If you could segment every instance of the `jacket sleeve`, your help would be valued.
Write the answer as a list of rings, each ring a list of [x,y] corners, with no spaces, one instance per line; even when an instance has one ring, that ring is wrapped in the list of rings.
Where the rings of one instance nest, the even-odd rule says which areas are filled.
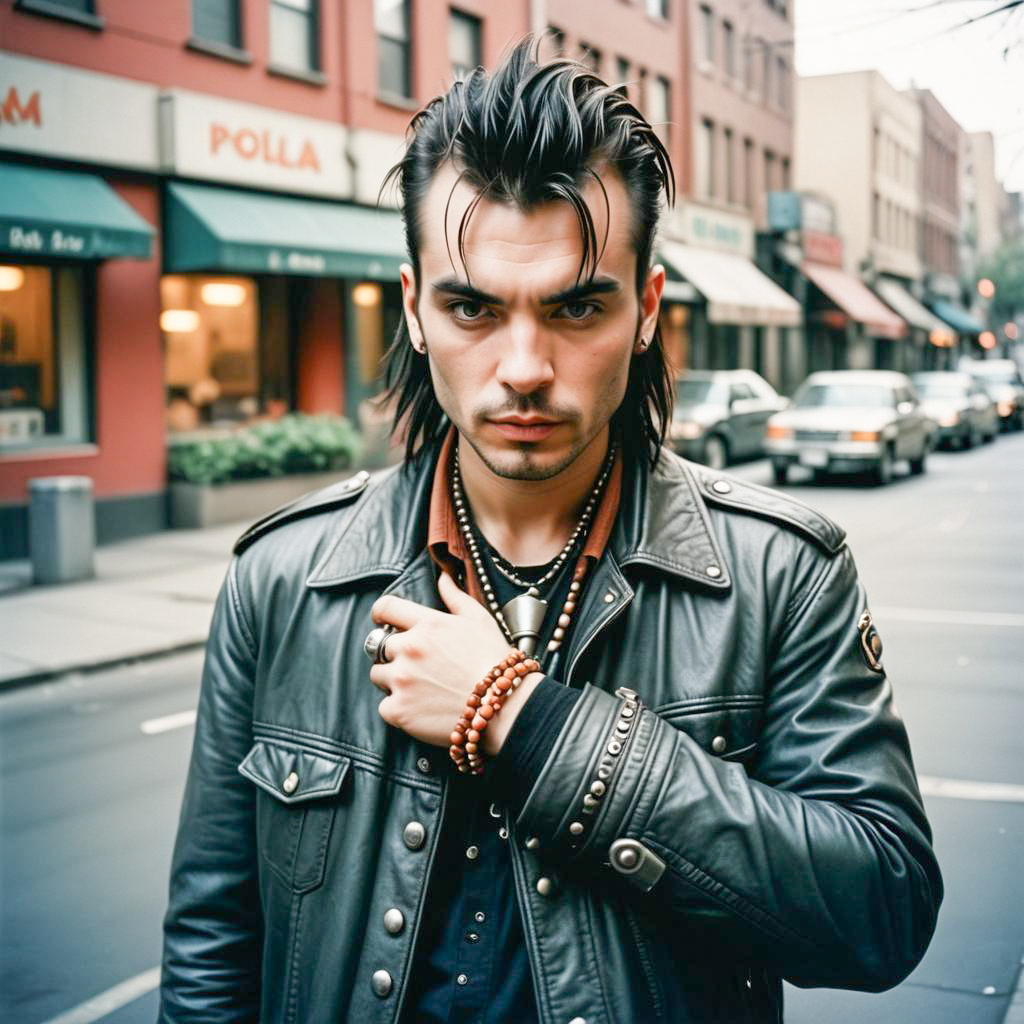
[[[758,756],[747,773],[743,765],[719,759],[625,693],[626,701],[589,685],[571,712],[522,810],[516,825],[537,839],[544,854],[587,869],[601,864],[630,882],[637,902],[711,944],[761,962],[795,984],[878,991],[902,981],[923,955],[934,928],[942,887],[903,725],[892,707],[891,688],[884,675],[868,666],[857,625],[867,603],[846,549],[824,563],[787,612],[785,628],[777,641]],[[642,695],[643,680],[622,680]]]
[[[253,786],[238,773],[238,766],[250,749],[255,643],[242,611],[236,561],[232,562],[217,602],[206,653],[192,754],[171,870],[169,905],[165,918],[159,1022],[163,1024],[234,1024],[258,1020],[261,919],[256,864]]]

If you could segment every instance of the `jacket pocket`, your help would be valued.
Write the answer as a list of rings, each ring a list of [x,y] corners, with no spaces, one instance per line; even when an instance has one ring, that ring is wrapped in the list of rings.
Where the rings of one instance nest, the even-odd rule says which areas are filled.
[[[707,752],[724,760],[746,762],[752,760],[758,748],[763,718],[764,698],[759,694],[696,698],[669,703],[653,709],[657,715],[681,731],[686,733]]]
[[[328,843],[340,793],[351,764],[350,759],[279,742],[257,740],[239,767],[239,772],[259,787],[262,792],[257,804],[257,828],[261,857],[283,883],[296,893],[304,893],[316,888],[323,882]]]

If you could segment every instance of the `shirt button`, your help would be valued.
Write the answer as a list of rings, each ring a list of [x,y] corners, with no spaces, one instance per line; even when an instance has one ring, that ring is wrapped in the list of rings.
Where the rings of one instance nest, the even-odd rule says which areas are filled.
[[[482,923],[486,920],[486,916],[484,912],[477,912],[474,916],[474,920],[478,923]]]
[[[456,979],[457,984],[461,986],[466,986],[469,982],[469,977],[465,974],[459,974]]]
[[[719,754],[725,752],[727,745],[726,738],[720,735],[714,737],[712,741],[711,748],[714,753]]]
[[[412,821],[406,825],[403,834],[403,840],[406,846],[411,850],[419,850],[424,844],[426,836],[425,828],[420,822]]]
[[[296,772],[292,771],[287,776],[282,783],[281,787],[285,794],[290,795],[297,789],[299,782],[299,778]]]
[[[428,775],[432,773],[432,765],[430,759],[422,755],[416,762],[418,771],[423,774]]]
[[[569,1021],[569,1024],[587,1024],[586,1020],[581,1017],[576,1017]]]
[[[371,985],[372,989],[377,996],[384,999],[391,991],[393,982],[390,974],[385,970],[379,970],[374,972],[371,978]]]
[[[468,932],[466,935],[466,940],[471,943],[475,943],[478,942],[480,937],[478,933],[474,932]]]
[[[548,897],[554,894],[555,888],[554,882],[549,877],[540,877],[536,884],[536,889],[539,894],[545,897]]]
[[[468,860],[474,861],[478,858],[479,854],[479,850],[477,846],[472,845],[467,848],[466,852],[466,856]]]

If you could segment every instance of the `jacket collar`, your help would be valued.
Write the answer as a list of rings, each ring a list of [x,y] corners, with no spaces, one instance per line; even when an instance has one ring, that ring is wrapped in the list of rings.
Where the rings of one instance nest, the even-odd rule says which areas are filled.
[[[731,586],[730,572],[709,521],[708,511],[688,463],[665,450],[654,471],[635,459],[625,465],[618,520],[608,548],[620,567],[638,566],[684,578],[717,592],[726,592]],[[400,466],[375,476],[352,511],[343,517],[337,534],[305,582],[312,588],[327,588],[370,578],[392,578],[400,576],[423,553],[426,543],[427,513],[437,449],[433,448]]]

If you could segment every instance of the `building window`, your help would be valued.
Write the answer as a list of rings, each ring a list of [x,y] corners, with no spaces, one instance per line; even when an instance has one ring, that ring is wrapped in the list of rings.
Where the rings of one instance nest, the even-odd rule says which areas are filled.
[[[89,440],[88,366],[85,329],[84,278],[80,269],[0,264],[0,453],[56,444],[84,443]]]
[[[94,29],[102,29],[104,25],[103,19],[97,16],[95,0],[15,0],[13,5],[16,10],[47,16],[62,20],[69,21]]]
[[[262,416],[278,417],[292,409],[292,347],[289,343],[291,318],[289,282],[283,278],[265,278],[259,283],[251,277],[224,277],[193,274],[164,275],[160,283],[161,307],[160,325],[164,340],[164,371],[166,394],[166,420],[169,431],[178,433],[199,428],[231,426]]]
[[[411,76],[409,11],[409,0],[374,0],[375,21],[378,55],[378,88],[382,94],[408,98],[412,97]]]
[[[645,0],[646,13],[651,17],[667,20],[669,16],[669,0]]]
[[[734,26],[731,21],[726,20],[722,22],[723,42],[723,62],[726,74],[731,79],[735,79],[737,75],[736,46],[736,36]]]
[[[784,57],[780,56],[776,58],[776,80],[775,84],[776,92],[776,101],[779,108],[785,112],[788,108],[788,66]]]
[[[318,16],[315,0],[270,0],[270,54],[271,62],[284,68],[306,71],[317,71],[320,64],[317,26]]]
[[[771,102],[773,94],[772,89],[772,70],[773,64],[770,44],[766,41],[762,41],[762,69],[761,98],[766,105]]]
[[[878,193],[874,192],[872,198],[872,235],[875,240],[880,239],[880,224],[881,218],[880,207],[881,201]]]
[[[715,49],[714,43],[715,29],[715,20],[713,11],[709,6],[701,5],[699,11],[699,26],[698,30],[699,42],[699,59],[709,64],[714,63]]]
[[[480,19],[456,10],[451,10],[449,21],[449,52],[453,77],[457,79],[465,78],[474,69],[482,64],[482,28]]]
[[[781,162],[781,189],[788,192],[791,188],[791,162],[789,156],[783,156]]]
[[[649,94],[647,100],[648,104],[647,117],[648,122],[656,129],[663,142],[667,145],[670,135],[671,106],[670,95],[670,82],[662,76],[652,76],[648,83]]]
[[[624,92],[628,98],[631,72],[631,65],[629,60],[620,56],[616,58],[616,83]]]
[[[697,182],[698,194],[705,198],[712,198],[715,194],[715,182],[716,172],[714,146],[715,142],[715,132],[713,122],[707,119],[702,119],[697,139]]]
[[[347,414],[365,430],[385,435],[388,427],[387,410],[378,400],[384,385],[382,369],[387,348],[396,335],[402,318],[401,287],[397,282],[345,281],[347,335],[351,342],[345,345],[345,402]]]
[[[580,62],[590,69],[596,75],[600,75],[602,56],[601,51],[585,42],[581,41],[579,49],[579,58]]]
[[[754,143],[750,137],[744,139],[743,146],[743,187],[744,205],[748,210],[752,210],[754,205],[755,186]]]
[[[734,136],[732,128],[725,128],[723,132],[726,200],[730,203],[735,203],[737,199],[737,189],[734,146]]]
[[[238,0],[192,0],[192,34],[195,39],[236,49],[242,49],[242,40],[241,21]]]
[[[764,152],[764,192],[774,191],[776,183],[776,156],[773,151],[766,149]]]

